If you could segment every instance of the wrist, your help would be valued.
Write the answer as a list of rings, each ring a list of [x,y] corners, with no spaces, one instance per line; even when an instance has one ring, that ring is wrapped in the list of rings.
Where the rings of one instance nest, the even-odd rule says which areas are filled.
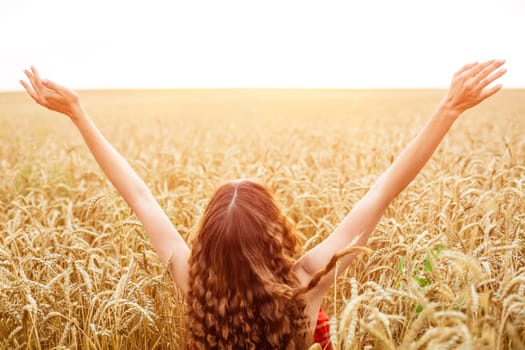
[[[80,123],[85,120],[89,118],[87,113],[83,107],[82,105],[77,105],[72,108],[69,114],[70,119],[76,124]]]
[[[463,111],[456,107],[446,96],[440,103],[437,108],[437,114],[444,117],[445,118],[454,121],[460,116]]]

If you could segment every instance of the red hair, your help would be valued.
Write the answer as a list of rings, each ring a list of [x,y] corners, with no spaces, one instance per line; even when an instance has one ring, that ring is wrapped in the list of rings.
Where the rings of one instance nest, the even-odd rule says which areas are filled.
[[[263,186],[252,180],[240,180],[221,185],[208,204],[194,240],[190,260],[190,289],[188,295],[189,312],[188,325],[192,345],[202,349],[228,348],[232,349],[305,348],[309,343],[306,338],[308,321],[305,312],[306,303],[303,294],[297,295],[300,283],[292,270],[297,243],[293,228],[276,203],[271,193]]]

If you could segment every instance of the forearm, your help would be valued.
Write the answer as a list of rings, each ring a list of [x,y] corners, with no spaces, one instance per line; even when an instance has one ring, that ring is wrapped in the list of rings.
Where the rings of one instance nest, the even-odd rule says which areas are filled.
[[[405,148],[389,168],[383,173],[365,196],[358,202],[329,236],[299,259],[294,268],[298,275],[306,276],[305,280],[308,284],[318,271],[328,266],[329,262],[343,249],[351,245],[364,245],[392,200],[396,196],[413,180],[430,158],[454,122],[462,112],[478,104],[482,101],[498,92],[501,88],[501,84],[490,87],[489,85],[505,73],[505,69],[496,70],[503,65],[504,61],[500,60],[492,60],[482,63],[474,63],[468,64],[455,73],[447,94],[424,127],[417,135]],[[309,291],[309,300],[320,301],[328,289],[333,284],[335,273],[341,274],[349,265],[354,256],[348,256],[340,261],[336,270],[332,270],[323,277],[317,286]]]
[[[138,202],[141,196],[149,191],[143,181],[135,172],[126,160],[119,154],[98,129],[85,110],[80,109],[72,119],[98,164],[111,182],[127,203],[133,208],[134,204]]]
[[[419,133],[410,142],[396,159],[375,183],[372,189],[380,191],[381,195],[388,203],[395,197],[415,178],[430,158],[452,125],[459,115],[458,113],[448,106],[444,99],[438,106],[429,120]]]

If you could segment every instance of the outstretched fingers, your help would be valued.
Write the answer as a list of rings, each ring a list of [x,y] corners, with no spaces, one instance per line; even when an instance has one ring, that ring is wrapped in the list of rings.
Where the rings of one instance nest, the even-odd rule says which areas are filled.
[[[487,87],[506,73],[506,69],[501,67],[505,62],[505,60],[492,60],[486,62],[472,70],[470,76],[473,82],[473,86],[480,92],[479,97],[481,102],[482,101],[490,97],[502,89],[502,84],[498,84],[491,87]]]
[[[478,104],[482,101],[497,93],[502,88],[502,84],[492,85],[495,81],[506,73],[506,69],[502,67],[505,62],[504,60],[491,60],[483,62],[467,64],[456,73],[453,78],[447,96],[447,101],[452,109],[460,113]]]
[[[37,96],[32,87],[23,80],[20,80],[19,82],[24,88],[28,94],[35,102],[39,103]]]
[[[26,69],[25,68],[24,73],[28,79],[31,84],[31,86],[34,92],[37,93],[38,91],[36,82],[32,72]]]
[[[490,75],[497,69],[501,67],[505,62],[504,60],[493,60],[492,63],[487,66],[476,75],[475,80],[476,83],[483,83],[486,78]]]
[[[468,80],[473,79],[475,80],[482,71],[493,64],[496,60],[489,60],[491,61],[486,61],[475,65],[470,68],[465,70],[461,75],[463,77]]]
[[[481,99],[482,101],[490,97],[500,91],[503,85],[502,84],[498,84],[486,89],[484,89],[481,95]]]
[[[479,89],[483,89],[502,76],[506,73],[506,69],[502,68],[494,72],[494,70],[491,70],[490,75],[483,78],[479,81]]]
[[[479,63],[477,62],[474,62],[467,64],[464,66],[459,70],[455,73],[455,76],[457,76],[461,74],[467,70],[473,67]]]
[[[19,81],[28,93],[37,103],[42,104],[44,99],[45,89],[42,85],[39,74],[35,67],[31,66],[31,70],[25,69],[24,72],[30,82],[31,86],[24,81]]]
[[[19,81],[31,98],[36,102],[41,105],[49,108],[50,100],[56,99],[59,95],[52,86],[47,87],[48,83],[47,80],[43,80],[41,79],[37,69],[33,66],[31,66],[30,70],[23,70],[28,79],[29,83],[23,80]]]
[[[43,87],[41,79],[37,69],[33,66],[30,67],[32,73],[35,89],[35,90],[40,91],[42,91],[44,87]]]
[[[505,62],[505,60],[490,60],[481,63],[465,66],[460,74],[460,78],[468,84],[467,86],[471,89],[477,90],[481,99],[483,100],[491,96],[500,90],[501,87],[497,88],[495,87],[488,89],[486,89],[489,85],[506,73],[506,69],[501,67]]]

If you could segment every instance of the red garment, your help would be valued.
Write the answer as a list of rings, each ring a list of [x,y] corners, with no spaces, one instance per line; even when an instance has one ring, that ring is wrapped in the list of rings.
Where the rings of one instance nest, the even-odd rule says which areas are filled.
[[[315,343],[320,343],[322,350],[332,350],[332,346],[330,340],[330,332],[329,319],[326,314],[322,308],[320,308],[317,322],[316,327],[314,332],[313,341]]]

